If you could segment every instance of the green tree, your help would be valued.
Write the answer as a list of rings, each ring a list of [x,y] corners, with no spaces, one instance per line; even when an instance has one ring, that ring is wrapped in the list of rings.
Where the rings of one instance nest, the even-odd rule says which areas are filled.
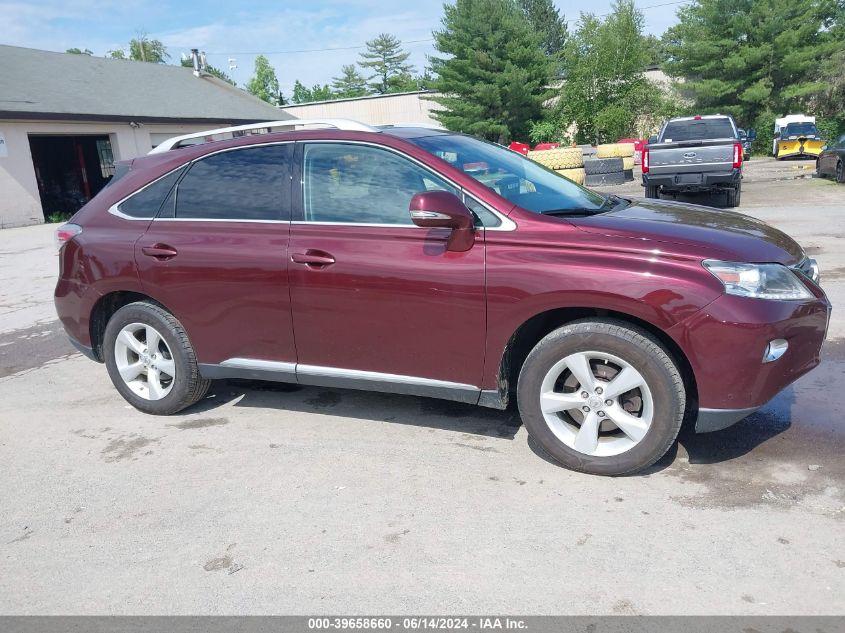
[[[126,52],[121,49],[116,49],[110,50],[106,53],[106,58],[119,59],[127,59]]]
[[[567,28],[566,23],[555,6],[552,0],[519,0],[520,7],[531,25],[539,37],[542,50],[549,56],[557,56],[562,53],[567,37]]]
[[[246,83],[246,88],[249,93],[268,103],[276,105],[278,102],[280,93],[278,80],[274,69],[265,55],[258,55],[255,60],[253,77]]]
[[[325,85],[315,84],[312,88],[308,88],[297,79],[294,85],[292,96],[292,102],[295,104],[309,103],[330,100],[336,98],[329,85]]]
[[[433,114],[448,129],[461,131],[504,144],[513,139],[523,139],[527,135],[529,121],[540,117],[553,64],[540,48],[540,41],[523,13],[512,0],[455,0],[454,4],[444,4],[443,29],[434,33],[435,47],[442,55],[430,58],[432,69],[437,75],[432,87],[443,95],[435,98],[445,109]]]
[[[341,76],[333,78],[332,85],[336,97],[341,98],[351,98],[363,96],[368,94],[367,80],[360,73],[352,63],[348,65],[343,65],[341,70],[342,72]]]
[[[211,65],[206,65],[204,71],[209,74],[230,84],[236,87],[236,82],[229,77],[225,72]],[[181,66],[191,68],[193,68],[193,62],[191,58],[183,58],[181,61]]]
[[[129,47],[129,59],[136,61],[150,62],[155,63],[165,63],[170,57],[165,45],[161,41],[154,39],[149,39],[144,33],[140,33],[137,38],[130,40]]]
[[[406,91],[409,78],[415,70],[413,65],[406,63],[411,53],[403,51],[400,40],[393,35],[382,33],[373,40],[366,42],[367,51],[360,53],[361,60],[357,63],[363,68],[374,72],[367,78],[373,91],[382,94]]]
[[[66,49],[66,53],[73,54],[78,54],[92,56],[94,52],[86,48],[82,49],[75,47]]]
[[[556,124],[560,141],[567,136],[571,123],[575,122],[576,130],[573,138],[564,139],[582,142],[604,142],[635,134],[642,120],[671,113],[677,105],[665,96],[660,88],[645,79],[644,70],[650,60],[649,42],[643,35],[643,16],[630,0],[616,0],[611,13],[604,20],[591,14],[582,14],[575,31],[569,38],[564,52],[564,67],[565,81],[560,88],[559,97],[550,117]],[[547,127],[534,129],[535,136],[548,131]]]
[[[842,27],[843,3],[839,0],[694,0],[678,10],[679,23],[670,29],[665,36],[669,58],[665,66],[671,75],[685,79],[683,89],[693,95],[698,110],[729,112],[746,125],[755,123],[759,132],[772,129],[774,116],[792,111],[811,111],[823,110],[833,77],[828,72],[836,73],[836,58],[845,47]],[[767,134],[758,134],[758,146],[766,142]],[[842,100],[835,107],[842,113]]]

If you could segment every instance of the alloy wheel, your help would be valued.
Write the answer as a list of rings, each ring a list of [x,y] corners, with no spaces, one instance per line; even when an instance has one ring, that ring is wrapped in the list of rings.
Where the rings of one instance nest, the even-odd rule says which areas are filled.
[[[160,400],[167,396],[173,388],[176,376],[175,362],[171,351],[165,340],[157,330],[149,325],[141,323],[131,323],[122,328],[115,341],[114,352],[116,365],[121,378],[128,387],[138,396],[151,401]]]
[[[644,438],[650,428],[654,412],[654,404],[651,392],[643,375],[625,360],[613,355],[596,351],[586,351],[570,355],[557,362],[546,374],[540,388],[540,407],[546,423],[558,439],[572,449],[589,456],[613,456],[631,450]]]

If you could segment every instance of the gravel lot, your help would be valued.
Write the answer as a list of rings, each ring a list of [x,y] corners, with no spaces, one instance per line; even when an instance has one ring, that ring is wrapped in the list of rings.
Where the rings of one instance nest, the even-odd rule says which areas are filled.
[[[573,474],[536,455],[514,412],[501,412],[418,398],[239,381],[217,382],[210,398],[185,414],[166,418],[148,417],[128,407],[113,389],[103,367],[74,354],[54,316],[51,295],[56,273],[51,226],[0,231],[0,559],[0,614],[311,614],[334,613],[709,614],[845,614],[845,320],[835,311],[823,365],[738,426],[714,434],[682,437],[677,447],[645,475],[612,479]],[[794,235],[821,264],[823,281],[836,309],[845,302],[845,186],[805,177],[807,164],[754,159],[747,167],[741,211],[764,219]],[[643,195],[635,182],[614,190]]]

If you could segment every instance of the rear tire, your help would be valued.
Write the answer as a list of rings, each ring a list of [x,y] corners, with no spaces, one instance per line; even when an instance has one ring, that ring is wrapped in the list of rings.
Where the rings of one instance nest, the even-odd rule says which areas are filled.
[[[663,456],[675,441],[683,420],[686,396],[681,374],[667,350],[646,331],[621,321],[606,319],[575,321],[554,331],[542,339],[530,353],[520,371],[517,390],[519,411],[528,433],[555,461],[572,470],[601,475],[623,475],[647,468]]]
[[[837,164],[835,175],[836,181],[841,184],[845,183],[845,165],[842,160],[839,160]]]
[[[737,207],[740,205],[741,197],[741,184],[737,184],[734,188],[727,190],[727,207]]]
[[[104,333],[103,355],[109,375],[115,387],[125,400],[138,410],[155,415],[169,415],[189,407],[204,397],[212,383],[200,375],[195,354],[184,328],[175,317],[159,305],[149,302],[135,302],[122,307],[110,318]]]
[[[649,199],[659,199],[659,186],[651,186],[647,185],[645,188],[645,197]]]

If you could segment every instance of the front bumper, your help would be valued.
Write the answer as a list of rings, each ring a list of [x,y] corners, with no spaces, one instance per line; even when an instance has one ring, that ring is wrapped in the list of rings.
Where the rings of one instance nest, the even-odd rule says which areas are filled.
[[[816,296],[815,300],[803,302],[762,300],[726,295],[721,296],[703,310],[670,329],[669,333],[685,352],[694,373],[698,393],[699,415],[696,430],[700,432],[719,430],[739,421],[770,400],[779,392],[819,364],[821,347],[826,335],[831,306],[821,290],[814,286],[810,289]],[[764,363],[763,356],[767,346],[773,339],[785,339],[789,344],[786,352],[775,361]]]
[[[643,186],[654,186],[661,187],[667,191],[689,192],[702,191],[709,191],[714,189],[735,187],[741,180],[742,174],[741,169],[732,169],[728,171],[714,172],[689,172],[661,174],[657,173],[649,173],[643,174]]]

